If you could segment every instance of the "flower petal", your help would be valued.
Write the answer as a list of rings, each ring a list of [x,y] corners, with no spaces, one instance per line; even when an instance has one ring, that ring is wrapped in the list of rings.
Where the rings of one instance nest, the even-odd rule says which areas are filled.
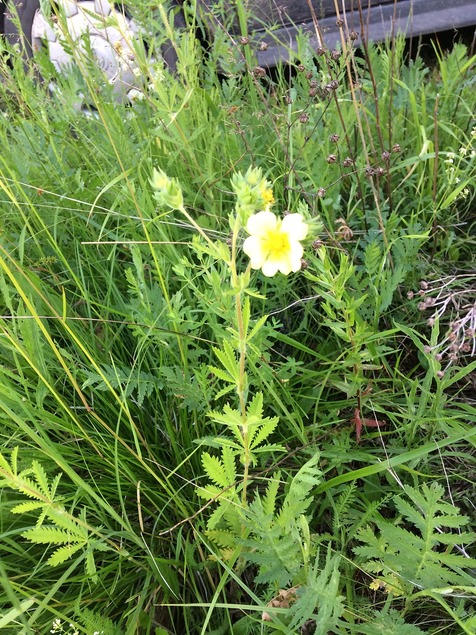
[[[303,256],[304,251],[302,245],[296,241],[291,241],[290,244],[289,258],[291,265],[291,272],[297,272],[301,267],[301,260]]]
[[[277,260],[267,259],[263,264],[261,268],[262,272],[265,276],[270,277],[274,276],[277,272],[281,263],[281,261]]]
[[[255,236],[250,236],[246,238],[243,244],[243,250],[246,255],[250,258],[250,264],[253,269],[260,269],[265,262],[268,255],[268,252],[263,249],[263,241]]]
[[[271,231],[275,230],[278,223],[278,220],[275,214],[269,211],[261,211],[251,216],[248,220],[246,228],[249,234],[258,237],[264,237]]]
[[[308,231],[308,225],[304,221],[304,217],[300,214],[295,213],[286,215],[284,218],[281,227],[283,232],[286,232],[291,240],[300,241],[304,239],[307,235]]]

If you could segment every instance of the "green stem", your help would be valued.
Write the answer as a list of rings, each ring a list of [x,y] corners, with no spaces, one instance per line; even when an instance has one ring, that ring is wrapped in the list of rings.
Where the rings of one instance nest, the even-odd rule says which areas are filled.
[[[236,315],[238,336],[239,354],[239,370],[237,386],[237,391],[242,421],[243,465],[244,464],[242,499],[242,504],[245,508],[247,504],[247,490],[249,475],[250,455],[249,438],[246,411],[246,379],[245,375],[246,359],[246,335],[243,322],[242,301],[242,293],[241,291],[236,294]],[[237,289],[239,284],[236,266],[236,252],[237,240],[240,228],[240,222],[237,215],[233,229],[231,251],[231,283],[233,288]]]

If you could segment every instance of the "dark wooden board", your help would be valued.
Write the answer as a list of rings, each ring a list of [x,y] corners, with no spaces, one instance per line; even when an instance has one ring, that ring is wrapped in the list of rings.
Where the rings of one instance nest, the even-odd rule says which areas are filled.
[[[307,0],[250,0],[250,10],[257,18],[252,22],[252,26],[256,27],[263,23],[269,24],[273,23],[285,25],[298,24],[312,20],[310,7]],[[318,20],[337,15],[336,3],[340,14],[344,9],[347,12],[358,8],[358,0],[312,0],[312,6]],[[377,5],[393,4],[394,0],[361,0],[362,9]],[[396,0],[398,3],[402,0]]]
[[[404,33],[407,38],[470,26],[476,26],[476,0],[374,0],[370,8],[367,0],[362,0],[362,17],[359,13],[357,0],[346,0],[345,23],[347,32],[354,31],[368,40],[378,41],[384,39],[393,33]],[[298,8],[306,5],[308,9],[300,21],[294,20],[292,24],[276,20],[277,28],[271,33],[263,34],[262,38],[268,45],[267,50],[258,53],[259,64],[263,66],[273,66],[280,60],[286,60],[290,58],[295,47],[298,30],[309,33],[312,46],[318,47],[322,44],[331,49],[339,45],[341,39],[340,30],[336,23],[335,10],[321,18],[317,15],[320,34],[316,33],[308,5],[307,0],[289,0],[288,4],[297,15]],[[251,0],[261,4],[261,8],[273,0]],[[311,0],[316,10],[321,6],[321,0]],[[329,11],[334,5],[326,0],[322,0]],[[364,33],[360,33],[361,18],[365,26]],[[265,23],[270,26],[272,22],[269,15]],[[256,35],[259,39],[259,29],[255,23]],[[339,7],[342,7],[342,0],[337,0]],[[318,39],[322,35],[323,43]],[[360,36],[356,43],[360,44]]]

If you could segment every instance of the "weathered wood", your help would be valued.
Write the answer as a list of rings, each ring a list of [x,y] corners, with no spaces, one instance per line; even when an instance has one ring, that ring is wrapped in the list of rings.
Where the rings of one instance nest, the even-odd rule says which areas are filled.
[[[360,44],[360,37],[375,41],[383,40],[391,34],[402,33],[409,37],[476,25],[476,0],[381,0],[372,2],[372,7],[368,9],[368,0],[362,0],[362,6],[367,5],[360,17],[358,7],[358,0],[346,0],[348,7],[345,12],[345,31],[356,31],[359,35],[356,45]],[[263,66],[273,66],[279,61],[290,59],[296,46],[296,37],[299,30],[309,33],[311,44],[316,47],[322,44],[331,49],[340,45],[340,30],[336,23],[335,12],[318,20],[319,26],[319,34],[317,34],[308,9],[307,17],[291,25],[281,22],[282,26],[270,33],[263,34],[262,40],[268,45],[267,50],[258,52],[259,63]],[[304,2],[308,7],[307,0],[296,0],[296,4],[302,7]],[[322,0],[312,0],[314,7],[318,8]],[[360,33],[361,17],[365,28],[364,33]],[[269,2],[273,0],[251,0],[255,2]],[[271,22],[269,16],[265,23],[269,26]],[[343,0],[336,0],[341,7]],[[274,22],[279,25],[279,21]]]
[[[310,22],[312,19],[310,10],[308,0],[250,0],[250,7],[251,13],[255,15],[257,19],[252,22],[252,26],[259,27],[259,25],[264,23],[270,25],[273,23],[285,25],[298,25],[303,22]],[[359,4],[358,0],[312,0],[313,9],[317,19],[322,19],[337,15],[337,10],[339,13],[357,10]],[[388,4],[394,4],[394,0],[361,0],[361,5],[363,9],[372,6]],[[399,2],[402,0],[395,0]]]

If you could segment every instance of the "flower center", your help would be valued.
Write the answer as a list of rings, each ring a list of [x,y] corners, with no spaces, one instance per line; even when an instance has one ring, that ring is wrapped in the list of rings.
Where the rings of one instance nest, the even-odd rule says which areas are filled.
[[[288,235],[286,232],[282,232],[280,228],[278,228],[269,231],[264,241],[264,247],[271,257],[276,258],[282,257],[282,256],[290,251],[290,243]]]

